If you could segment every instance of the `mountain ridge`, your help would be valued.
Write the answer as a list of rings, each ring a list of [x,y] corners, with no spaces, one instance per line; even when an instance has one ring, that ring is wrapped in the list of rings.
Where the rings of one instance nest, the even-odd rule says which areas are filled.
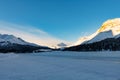
[[[98,33],[103,33],[107,31],[112,31],[113,37],[120,34],[120,18],[114,18],[116,19],[111,19],[104,22],[100,28],[94,33],[92,35],[80,38],[74,45],[74,46],[76,45],[85,44],[83,43],[87,42],[91,40],[98,35],[100,34]],[[94,42],[95,42],[95,41],[94,40]]]
[[[78,51],[96,51],[107,50],[111,49],[109,50],[120,50],[119,46],[120,48],[120,18],[116,18],[116,19],[107,20],[107,21],[102,24],[102,25],[96,32],[89,36],[81,38],[76,45],[71,46],[63,50]]]

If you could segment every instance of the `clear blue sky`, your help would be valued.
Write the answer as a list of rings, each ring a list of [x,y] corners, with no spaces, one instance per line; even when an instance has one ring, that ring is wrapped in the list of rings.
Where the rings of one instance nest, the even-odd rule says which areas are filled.
[[[50,34],[58,38],[65,40],[71,41],[75,41],[84,33],[90,34],[96,31],[104,21],[108,20],[106,19],[116,18],[120,17],[120,0],[0,0],[0,20],[12,23],[23,25],[28,25],[33,26]],[[30,28],[29,26],[28,28]]]

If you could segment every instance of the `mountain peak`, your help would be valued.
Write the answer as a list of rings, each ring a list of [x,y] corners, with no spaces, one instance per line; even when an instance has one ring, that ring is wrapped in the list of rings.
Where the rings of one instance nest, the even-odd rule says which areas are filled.
[[[102,32],[112,30],[114,36],[115,35],[120,34],[120,18],[114,18],[116,19],[111,19],[104,22],[100,29],[99,28],[98,32]]]
[[[36,46],[38,45],[31,43],[27,42],[20,38],[13,35],[5,34],[0,34],[0,43],[4,43],[3,42],[7,44],[7,42],[14,44],[29,45]]]

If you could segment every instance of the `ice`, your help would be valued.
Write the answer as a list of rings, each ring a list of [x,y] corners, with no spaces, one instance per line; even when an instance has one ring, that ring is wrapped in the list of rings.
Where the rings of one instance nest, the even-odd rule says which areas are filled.
[[[0,80],[120,80],[120,53],[119,51],[113,52],[105,51],[107,52],[48,52],[29,54],[2,54],[1,52],[0,57]]]

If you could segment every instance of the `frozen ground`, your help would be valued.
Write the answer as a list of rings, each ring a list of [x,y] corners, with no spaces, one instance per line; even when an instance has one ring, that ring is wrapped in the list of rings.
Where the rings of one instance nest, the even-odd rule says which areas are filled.
[[[120,80],[120,52],[48,52],[44,53],[28,54],[0,54],[0,80]]]

